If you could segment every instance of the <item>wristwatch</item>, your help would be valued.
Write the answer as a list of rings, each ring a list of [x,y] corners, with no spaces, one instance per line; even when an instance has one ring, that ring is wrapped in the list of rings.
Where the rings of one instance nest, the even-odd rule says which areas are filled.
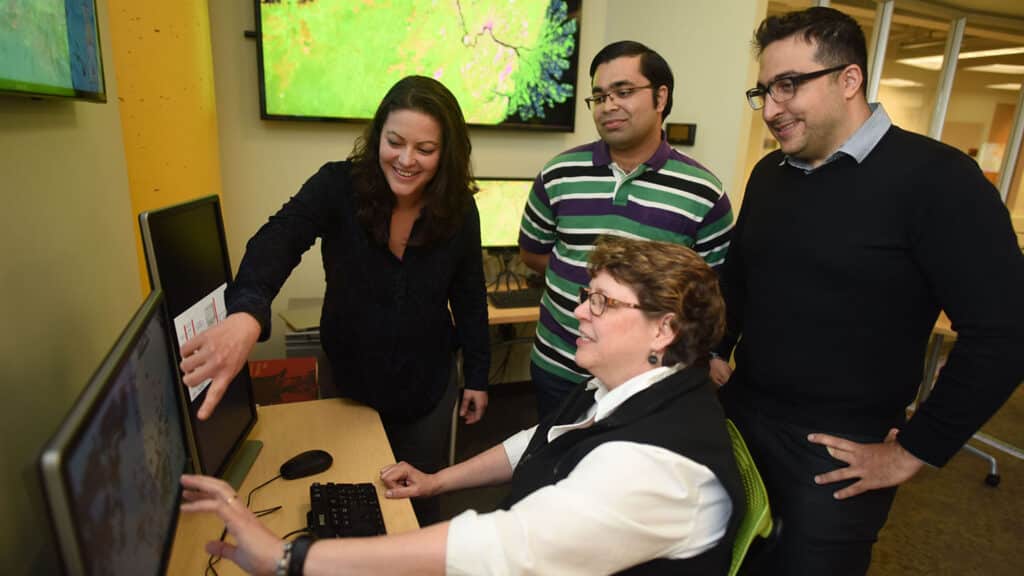
[[[288,569],[292,554],[293,541],[285,541],[282,557],[278,561],[275,572],[275,576],[288,576]]]
[[[302,576],[305,562],[307,554],[313,542],[313,538],[307,535],[301,535],[292,542],[290,557],[288,563],[287,576]]]

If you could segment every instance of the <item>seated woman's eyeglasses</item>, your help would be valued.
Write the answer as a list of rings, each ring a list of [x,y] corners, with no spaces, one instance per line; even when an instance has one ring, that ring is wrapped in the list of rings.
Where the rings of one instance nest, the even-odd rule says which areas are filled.
[[[587,105],[588,109],[592,109],[596,105],[602,105],[610,98],[614,98],[615,101],[622,101],[628,99],[639,90],[648,89],[653,89],[653,85],[649,85],[642,86],[632,86],[617,88],[605,93],[595,93],[590,97],[583,98]]]
[[[602,293],[593,291],[586,287],[580,287],[579,294],[580,303],[589,302],[590,312],[595,317],[600,316],[609,308],[624,308],[643,309],[639,304],[626,302],[613,298],[609,297]]]
[[[778,79],[766,85],[760,85],[745,92],[751,109],[758,110],[764,107],[766,103],[766,96],[770,96],[778,104],[792,99],[795,95],[797,89],[801,84],[819,77],[845,69],[849,64],[842,65],[804,74],[789,76]]]

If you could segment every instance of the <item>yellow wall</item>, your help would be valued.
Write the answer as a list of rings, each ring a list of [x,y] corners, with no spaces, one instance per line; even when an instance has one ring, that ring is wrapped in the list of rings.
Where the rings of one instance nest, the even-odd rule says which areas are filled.
[[[220,193],[220,172],[213,67],[211,52],[207,0],[179,0],[172,2],[110,0],[110,44],[114,53],[116,73],[120,83],[119,105],[133,214],[202,196]],[[143,291],[148,293],[148,281],[137,227],[136,244]]]

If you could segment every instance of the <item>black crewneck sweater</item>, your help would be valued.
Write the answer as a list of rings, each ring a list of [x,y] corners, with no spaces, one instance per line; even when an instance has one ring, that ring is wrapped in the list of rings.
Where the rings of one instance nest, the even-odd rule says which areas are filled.
[[[747,402],[779,418],[826,432],[883,435],[893,425],[902,429],[898,441],[915,456],[933,465],[943,465],[1007,398],[1024,375],[1024,263],[1005,207],[974,161],[957,150],[933,140],[892,126],[861,164],[848,155],[808,173],[785,163],[779,150],[763,158],[752,171],[722,276],[730,329],[719,350],[725,357],[738,339],[735,375],[722,391],[723,401]],[[926,347],[933,324],[944,308],[959,337],[933,393],[905,425],[904,408],[912,402],[920,383]]]

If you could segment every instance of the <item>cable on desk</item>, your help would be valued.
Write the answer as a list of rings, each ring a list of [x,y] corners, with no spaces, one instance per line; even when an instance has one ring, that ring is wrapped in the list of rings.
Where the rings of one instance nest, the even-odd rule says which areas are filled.
[[[290,532],[281,537],[282,539],[286,539],[291,536],[296,534],[305,533],[310,533],[310,531],[308,527],[304,527],[306,528],[301,528]]]
[[[212,573],[213,576],[219,576],[214,566],[220,561],[221,556],[211,554],[208,559],[207,567],[204,572],[204,576],[208,576]],[[250,508],[253,494],[261,488],[280,478],[279,474],[251,489],[248,494],[246,500],[246,509]],[[273,507],[253,512],[256,517],[261,517],[282,509],[282,506],[278,505]],[[222,530],[219,541],[223,542],[227,533],[227,527]]]
[[[280,505],[279,505],[263,510],[253,512],[256,517],[262,517],[270,514],[279,510],[284,507]]]
[[[251,500],[254,493],[261,488],[280,478],[280,473],[272,478],[266,481],[250,490],[247,496],[246,502],[246,506],[248,509],[251,505]]]

